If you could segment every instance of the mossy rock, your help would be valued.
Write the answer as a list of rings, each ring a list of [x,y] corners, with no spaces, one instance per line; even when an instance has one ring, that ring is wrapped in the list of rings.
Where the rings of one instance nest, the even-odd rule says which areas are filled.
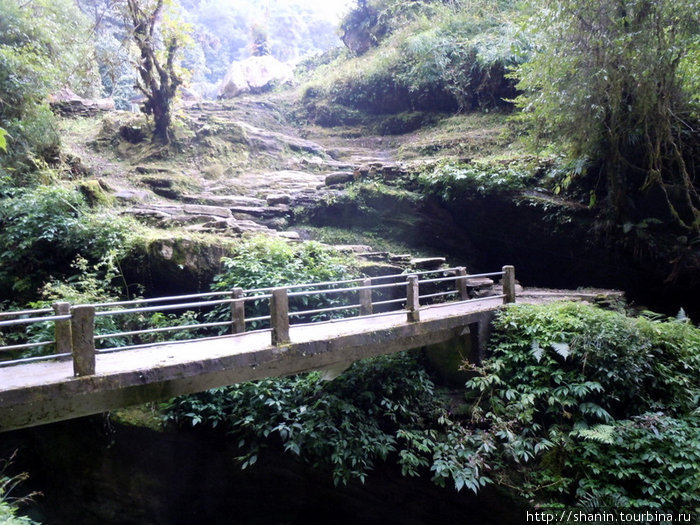
[[[79,182],[77,188],[85,199],[90,207],[107,206],[114,204],[114,198],[108,194],[98,180],[86,180]]]
[[[141,182],[148,186],[152,191],[158,195],[169,199],[178,200],[185,194],[190,193],[198,189],[196,185],[192,183],[192,178],[184,175],[176,175],[171,172],[167,172],[162,175],[148,175],[141,178]]]
[[[417,130],[424,126],[431,124],[435,121],[435,116],[427,114],[423,112],[404,112],[399,114],[386,117],[381,122],[376,125],[376,131],[382,135],[399,135],[409,133]]]
[[[144,283],[148,295],[169,295],[208,290],[214,276],[224,270],[221,261],[222,257],[231,255],[238,241],[210,235],[198,235],[175,231],[167,232],[142,239],[136,243],[130,254],[122,264],[127,281]]]
[[[308,116],[312,122],[320,126],[326,127],[347,126],[353,126],[365,123],[369,118],[358,110],[352,109],[339,104],[336,104],[323,101],[314,101],[304,105]]]

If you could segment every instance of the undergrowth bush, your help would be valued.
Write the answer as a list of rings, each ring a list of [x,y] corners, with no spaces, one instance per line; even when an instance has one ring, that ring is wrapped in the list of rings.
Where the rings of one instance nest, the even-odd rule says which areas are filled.
[[[507,164],[482,161],[463,163],[451,161],[442,161],[435,166],[421,173],[418,179],[424,193],[438,196],[443,200],[448,202],[471,196],[515,191],[529,188],[536,179],[533,168],[517,163],[511,163]]]
[[[79,255],[94,264],[100,261],[116,261],[127,251],[134,227],[131,221],[110,214],[90,210],[81,194],[73,189],[56,185],[37,187],[29,190],[5,188],[0,195],[0,297],[30,300],[37,298],[39,287],[55,278],[67,277],[73,274],[71,265]]]
[[[349,257],[340,255],[337,251],[316,242],[307,242],[296,244],[267,236],[258,236],[242,242],[231,256],[222,259],[224,271],[215,277],[212,286],[212,291],[230,291],[237,286],[247,290],[297,284],[345,280],[356,276],[352,271],[352,261]],[[316,309],[353,303],[351,294],[310,295],[290,298],[290,312]],[[246,301],[246,318],[269,315],[269,299]],[[211,321],[219,321],[230,320],[230,309],[226,307],[216,309],[206,316]],[[321,320],[341,314],[337,313],[312,316],[313,320]],[[248,327],[257,328],[268,326],[267,322],[258,322],[248,323]],[[294,319],[310,320],[307,316]],[[303,287],[293,291],[303,291]]]
[[[319,108],[347,107],[380,114],[417,110],[440,110],[447,111],[510,106],[508,100],[515,96],[514,82],[505,76],[507,69],[517,63],[519,58],[513,51],[516,38],[515,30],[506,15],[513,7],[500,4],[478,2],[469,6],[450,6],[435,2],[416,2],[415,4],[431,4],[425,9],[418,9],[402,23],[393,25],[400,27],[381,41],[380,45],[360,57],[340,57],[329,64],[319,68],[315,78],[307,84],[302,99],[312,119],[318,118]],[[382,12],[392,9],[390,5],[382,7]],[[333,114],[342,115],[337,108]],[[324,112],[321,117],[327,120]]]
[[[356,362],[346,373],[331,382],[323,381],[319,372],[288,378],[276,378],[230,386],[174,400],[168,411],[167,419],[185,425],[199,425],[222,429],[238,442],[241,452],[240,460],[243,468],[254,465],[262,449],[273,444],[315,466],[332,471],[334,482],[343,484],[354,478],[363,480],[378,461],[383,461],[398,448],[398,431],[423,426],[435,407],[433,384],[422,367],[409,354],[403,353]]]
[[[661,322],[626,316],[579,304],[563,303],[542,306],[517,305],[504,310],[496,319],[492,355],[484,365],[473,369],[480,374],[466,384],[474,402],[473,419],[485,434],[494,434],[501,466],[500,482],[517,483],[524,495],[539,501],[572,504],[592,498],[612,498],[632,508],[691,508],[700,504],[700,495],[697,491],[700,461],[700,330],[685,322]]]
[[[434,483],[477,492],[491,482],[507,487],[536,504],[587,508],[613,505],[625,508],[691,511],[700,504],[697,488],[700,474],[700,330],[685,321],[636,318],[579,304],[559,303],[541,306],[513,305],[497,315],[489,358],[480,366],[468,366],[476,374],[466,385],[466,399],[471,410],[450,411],[444,407],[423,367],[406,353],[359,362],[331,383],[322,382],[316,373],[288,379],[272,379],[228,387],[172,401],[167,418],[181,424],[221,428],[239,442],[243,467],[252,466],[264,446],[279,446],[312,464],[332,470],[336,483],[364,477],[380,461],[395,460],[407,476],[430,474]]]

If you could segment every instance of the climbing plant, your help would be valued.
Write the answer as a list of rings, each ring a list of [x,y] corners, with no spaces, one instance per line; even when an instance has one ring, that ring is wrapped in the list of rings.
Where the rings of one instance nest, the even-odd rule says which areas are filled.
[[[538,141],[553,142],[566,149],[571,157],[581,159],[594,171],[589,178],[579,177],[599,197],[598,206],[616,226],[639,223],[649,217],[675,223],[677,227],[696,235],[700,232],[700,197],[695,176],[700,143],[697,132],[700,113],[697,94],[698,78],[696,65],[700,56],[699,26],[697,16],[697,3],[693,0],[664,0],[652,2],[645,0],[532,0],[528,2],[528,16],[523,24],[529,57],[515,72],[521,94],[516,100]]]

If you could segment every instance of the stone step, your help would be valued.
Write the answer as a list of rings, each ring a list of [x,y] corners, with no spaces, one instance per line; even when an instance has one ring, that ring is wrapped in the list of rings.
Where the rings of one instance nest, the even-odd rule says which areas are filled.
[[[243,206],[266,206],[266,201],[258,198],[240,195],[225,195],[203,194],[199,194],[197,195],[186,195],[182,197],[185,202],[226,207]]]
[[[427,270],[439,269],[443,265],[445,264],[446,260],[444,257],[428,257],[426,258],[414,258],[410,260],[410,265],[416,269]]]
[[[470,288],[480,289],[481,288],[488,288],[494,286],[494,281],[489,278],[467,278],[467,287]]]

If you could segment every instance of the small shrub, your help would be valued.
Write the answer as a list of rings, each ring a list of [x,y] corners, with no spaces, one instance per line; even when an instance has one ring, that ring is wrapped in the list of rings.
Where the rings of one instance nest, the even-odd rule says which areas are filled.
[[[264,236],[258,236],[243,242],[230,257],[222,259],[224,266],[224,272],[215,276],[212,291],[230,290],[236,287],[250,290],[296,284],[343,280],[350,279],[353,275],[350,270],[351,262],[349,258],[340,256],[337,252],[316,242],[307,242],[295,245],[282,240]],[[336,295],[313,295],[290,298],[290,312],[315,309],[352,303],[350,293]],[[246,317],[256,317],[268,315],[268,299],[246,302]],[[221,321],[230,319],[230,310],[226,308],[217,308],[207,316],[210,321]],[[255,322],[248,327],[259,328],[268,324]],[[314,316],[315,321],[327,318],[332,314],[324,314],[320,316]],[[306,316],[296,319],[308,320]],[[342,315],[338,313],[331,316]]]

